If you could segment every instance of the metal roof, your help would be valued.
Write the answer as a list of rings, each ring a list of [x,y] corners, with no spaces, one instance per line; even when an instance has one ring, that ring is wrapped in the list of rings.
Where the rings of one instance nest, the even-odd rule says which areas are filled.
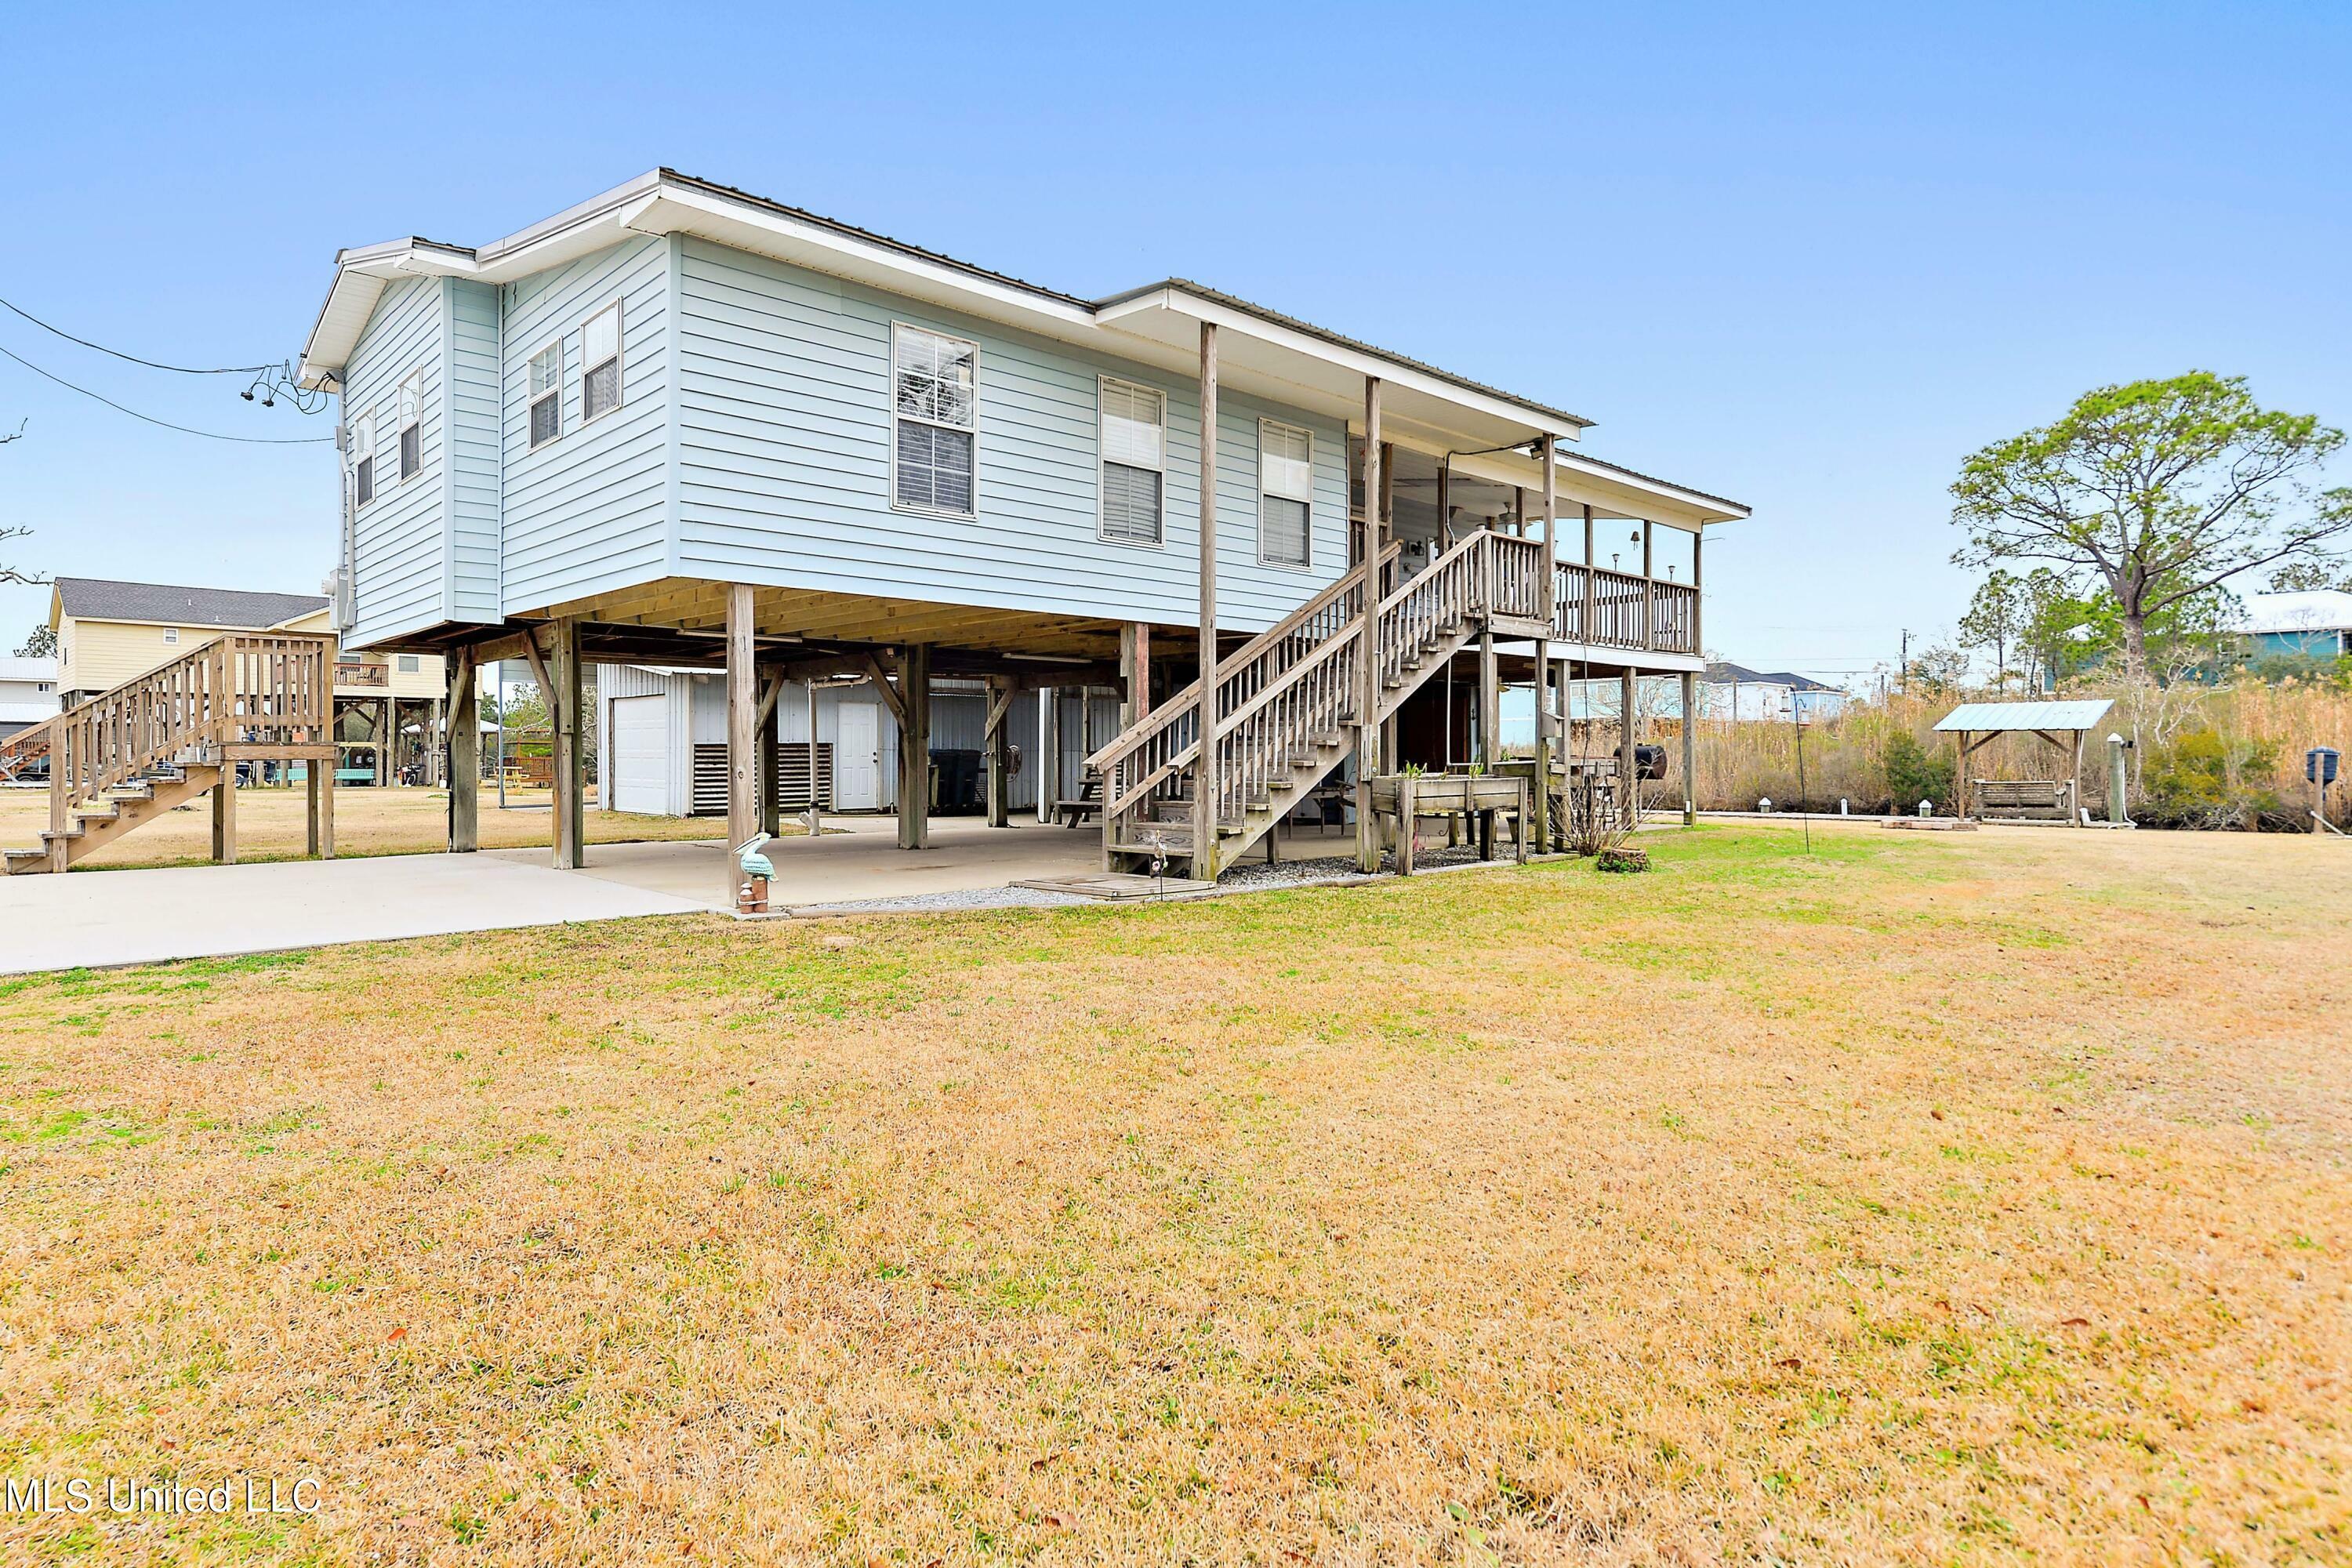
[[[2098,724],[2114,705],[2111,700],[2078,700],[1963,703],[1933,726],[1937,731],[2088,731]]]
[[[58,576],[53,584],[64,614],[77,619],[109,620],[258,630],[326,607],[325,596],[159,584]]]

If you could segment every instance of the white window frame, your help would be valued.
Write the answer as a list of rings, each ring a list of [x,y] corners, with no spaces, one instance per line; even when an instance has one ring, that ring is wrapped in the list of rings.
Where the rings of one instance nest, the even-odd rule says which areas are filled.
[[[886,390],[890,419],[887,485],[891,510],[901,513],[961,521],[974,521],[978,518],[981,462],[979,416],[982,357],[978,342],[917,323],[892,320]],[[898,349],[902,333],[914,332],[971,349],[972,360],[971,415],[969,426],[959,426],[899,412],[898,401]],[[898,486],[898,426],[903,422],[963,433],[971,437],[971,509],[963,511],[902,501]]]
[[[1257,488],[1258,505],[1257,559],[1260,565],[1273,569],[1307,572],[1313,569],[1315,434],[1311,428],[1263,416],[1258,421]],[[1269,428],[1306,437],[1307,478],[1305,495],[1288,495],[1265,489],[1266,436]],[[1304,559],[1295,562],[1276,560],[1268,556],[1265,550],[1265,501],[1269,496],[1301,502],[1307,509]]]
[[[398,654],[396,658],[395,668],[397,673],[407,674],[415,674],[421,673],[421,656],[414,654]]]
[[[181,629],[176,626],[166,626],[162,629],[162,642],[167,646],[175,646],[181,641]]]
[[[421,366],[413,370],[398,384],[395,395],[395,461],[396,485],[423,475],[422,437],[424,371]],[[417,433],[417,465],[413,473],[406,469],[404,443],[407,433],[413,427]],[[403,417],[413,413],[414,418]]]
[[[1097,376],[1097,538],[1104,542],[1133,549],[1161,550],[1166,549],[1169,489],[1168,466],[1170,397],[1165,390],[1125,377],[1104,374]],[[1160,403],[1160,460],[1156,466],[1122,462],[1120,466],[1153,469],[1160,474],[1160,538],[1150,541],[1109,535],[1107,529],[1108,489],[1104,470],[1112,460],[1103,450],[1104,423],[1107,417],[1106,394],[1112,386],[1157,397]]]
[[[622,300],[617,297],[582,318],[579,330],[583,343],[582,406],[580,425],[583,428],[623,407],[625,403],[625,315]],[[600,360],[593,364],[588,363],[588,330],[589,324],[609,313],[614,318],[614,351],[609,359],[614,367],[614,397],[612,403],[592,415],[588,410],[588,387],[591,377],[606,362]]]
[[[566,359],[564,336],[559,334],[526,360],[526,450],[534,450],[560,440],[564,432],[563,412]],[[552,396],[555,404],[555,430],[543,440],[533,439],[532,412],[538,403]],[[553,384],[548,391],[535,395],[531,391],[531,378],[538,362],[551,353],[556,355]]]
[[[355,515],[375,502],[379,489],[373,466],[375,454],[374,412],[371,409],[361,415],[354,424],[351,468]],[[366,495],[361,494],[360,473],[363,465],[367,467]]]

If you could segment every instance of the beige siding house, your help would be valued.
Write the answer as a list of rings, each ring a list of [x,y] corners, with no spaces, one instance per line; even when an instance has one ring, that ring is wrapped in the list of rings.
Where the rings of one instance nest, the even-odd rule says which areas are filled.
[[[155,668],[227,632],[289,631],[333,635],[329,601],[323,596],[66,577],[54,583],[49,623],[58,637],[58,686],[63,706],[69,708]],[[393,782],[405,773],[422,782],[439,782],[446,676],[440,656],[422,653],[387,654],[340,650],[335,658],[336,738],[341,749],[341,770],[348,782]]]

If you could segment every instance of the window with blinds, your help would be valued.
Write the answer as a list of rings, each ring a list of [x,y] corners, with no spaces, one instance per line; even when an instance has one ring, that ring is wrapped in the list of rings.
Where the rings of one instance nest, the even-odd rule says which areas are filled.
[[[1163,542],[1166,400],[1162,392],[1105,376],[1100,382],[1101,537],[1113,542],[1157,546]]]
[[[1260,421],[1259,554],[1262,563],[1302,567],[1310,565],[1313,449],[1311,431],[1269,420]]]
[[[560,339],[539,353],[530,362],[529,446],[534,448],[558,437],[561,434],[563,362],[563,346]]]
[[[581,422],[587,424],[621,405],[621,304],[617,301],[586,320],[582,329],[583,367],[582,386]]]
[[[411,373],[399,385],[397,413],[399,479],[404,482],[421,471],[421,420],[423,372],[419,370]]]
[[[971,518],[975,512],[976,344],[913,327],[894,324],[892,337],[894,438],[893,445],[893,505],[901,508]]]

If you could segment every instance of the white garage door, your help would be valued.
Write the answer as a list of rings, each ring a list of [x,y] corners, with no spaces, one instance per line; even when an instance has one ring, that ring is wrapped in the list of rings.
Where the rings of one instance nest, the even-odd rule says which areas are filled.
[[[663,694],[614,699],[611,714],[612,807],[617,811],[668,815],[668,698]]]

